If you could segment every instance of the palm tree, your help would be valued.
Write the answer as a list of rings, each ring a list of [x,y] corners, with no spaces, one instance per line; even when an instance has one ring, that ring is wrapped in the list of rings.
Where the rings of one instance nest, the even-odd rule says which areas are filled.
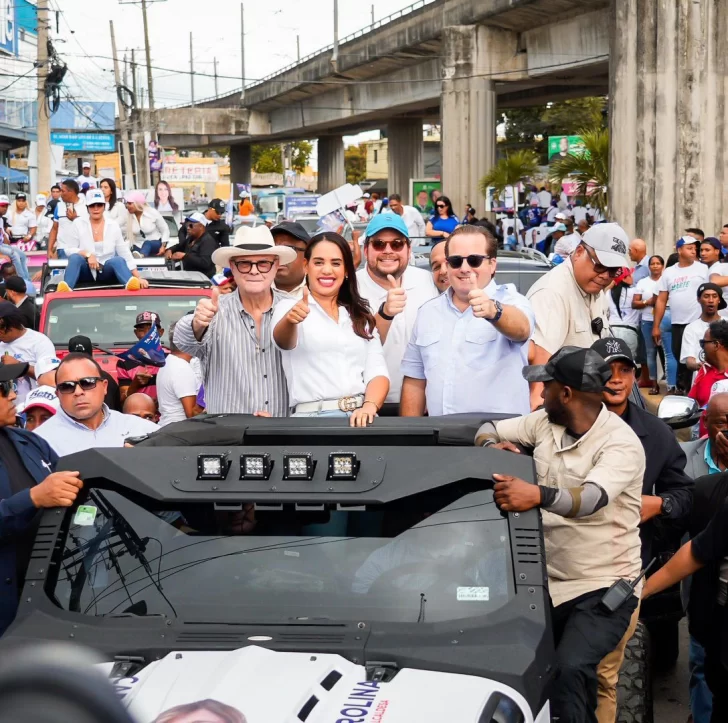
[[[517,206],[517,194],[514,187],[520,183],[534,176],[538,170],[538,158],[535,152],[531,150],[518,150],[507,154],[497,162],[485,176],[480,180],[480,189],[483,195],[487,196],[489,187],[494,187],[497,197],[502,198],[507,188],[511,186],[515,205]]]
[[[599,210],[602,214],[606,215],[608,204],[609,139],[609,130],[596,128],[578,131],[578,135],[582,138],[585,152],[578,154],[571,154],[560,160],[553,162],[550,167],[549,176],[551,183],[560,185],[566,178],[577,182],[577,197],[588,203]]]

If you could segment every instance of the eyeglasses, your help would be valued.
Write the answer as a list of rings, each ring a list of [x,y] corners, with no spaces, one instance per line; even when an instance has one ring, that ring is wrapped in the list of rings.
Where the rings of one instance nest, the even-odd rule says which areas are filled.
[[[464,261],[467,261],[469,268],[478,268],[482,265],[483,261],[491,259],[491,257],[486,255],[471,254],[467,256],[456,255],[448,256],[446,260],[449,266],[454,269],[458,269],[462,267]]]
[[[275,262],[270,260],[261,260],[255,262],[243,259],[244,260],[233,260],[232,262],[235,267],[240,273],[245,274],[250,272],[254,266],[259,273],[264,274],[271,270]]]
[[[720,343],[719,341],[715,340],[709,340],[701,339],[700,338],[699,343],[700,348],[704,350],[706,345],[709,344],[719,345]]]
[[[0,396],[7,398],[11,392],[17,392],[17,383],[13,380],[9,380],[11,381],[0,382]]]
[[[384,241],[377,239],[375,239],[370,242],[371,247],[376,251],[380,252],[386,250],[386,246],[390,246],[392,251],[397,252],[401,251],[405,247],[406,243],[403,239],[397,239],[390,241]]]
[[[75,392],[76,386],[80,387],[82,391],[88,391],[95,388],[98,382],[103,380],[99,377],[85,377],[77,380],[60,382],[56,385],[56,391],[60,394],[68,395]]]
[[[607,274],[611,278],[616,278],[622,271],[622,267],[607,267],[601,264],[592,254],[591,250],[586,244],[582,244],[586,251],[587,256],[592,263],[596,274],[601,275]]]
[[[435,204],[437,208],[445,208],[447,207],[446,204],[442,203],[438,203],[436,204]]]

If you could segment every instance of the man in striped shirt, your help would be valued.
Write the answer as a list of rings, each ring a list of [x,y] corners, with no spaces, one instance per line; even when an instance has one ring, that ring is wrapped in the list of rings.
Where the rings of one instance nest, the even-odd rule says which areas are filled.
[[[287,416],[289,412],[288,392],[279,351],[272,342],[271,320],[274,306],[283,297],[271,287],[280,264],[288,264],[295,260],[296,252],[286,246],[276,246],[270,231],[265,225],[255,228],[241,227],[235,235],[235,245],[219,248],[213,253],[212,260],[216,265],[230,268],[237,286],[236,293],[221,296],[218,288],[213,286],[211,298],[199,301],[194,313],[181,318],[175,328],[175,344],[182,351],[200,359],[202,364],[207,414],[231,413],[262,414],[273,416]]]

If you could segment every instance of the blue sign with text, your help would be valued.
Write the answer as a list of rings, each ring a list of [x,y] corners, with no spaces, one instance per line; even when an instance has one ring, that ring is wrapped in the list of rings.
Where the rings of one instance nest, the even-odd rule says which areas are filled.
[[[57,130],[71,130],[106,131],[115,129],[115,104],[111,102],[77,101],[61,101],[58,111],[51,116],[51,128]]]
[[[51,132],[51,143],[57,145],[62,145],[66,151],[83,151],[114,152],[116,149],[115,136],[113,133],[63,133]]]
[[[0,51],[13,55],[18,55],[18,32],[15,13],[16,6],[14,0],[0,0]]]

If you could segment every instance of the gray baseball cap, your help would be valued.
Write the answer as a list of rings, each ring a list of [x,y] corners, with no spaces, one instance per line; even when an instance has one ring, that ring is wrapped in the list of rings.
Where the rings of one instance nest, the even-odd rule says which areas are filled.
[[[599,353],[591,349],[571,346],[565,346],[552,355],[545,365],[532,365],[524,367],[522,371],[523,377],[529,382],[542,382],[557,381],[577,391],[602,394],[603,392],[616,393],[606,387],[606,383],[611,377],[611,369]]]

